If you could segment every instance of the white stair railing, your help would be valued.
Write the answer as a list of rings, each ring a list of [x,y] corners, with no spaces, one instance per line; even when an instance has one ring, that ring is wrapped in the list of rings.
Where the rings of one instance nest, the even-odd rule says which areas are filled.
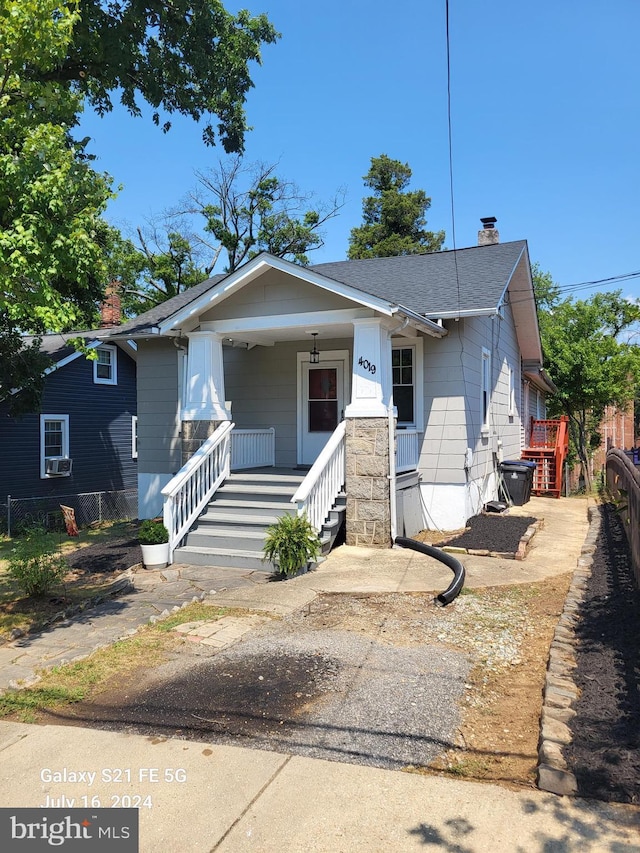
[[[418,466],[419,456],[419,431],[408,429],[396,429],[396,473],[416,470]]]
[[[298,515],[306,514],[314,529],[319,532],[345,483],[345,442],[346,422],[342,421],[338,425],[291,500],[297,507]]]
[[[238,470],[259,467],[275,466],[275,429],[271,428],[257,429],[234,429],[231,436],[231,470]]]
[[[230,437],[234,424],[224,421],[192,456],[182,468],[162,490],[164,501],[163,518],[169,534],[169,563],[172,564],[174,551],[218,488],[230,473]]]

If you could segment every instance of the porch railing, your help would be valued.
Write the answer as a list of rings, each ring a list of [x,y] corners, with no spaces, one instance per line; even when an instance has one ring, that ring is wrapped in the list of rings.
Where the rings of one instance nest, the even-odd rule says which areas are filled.
[[[266,428],[264,429],[234,429],[231,435],[231,470],[238,470],[259,467],[275,466],[275,428]]]
[[[192,456],[182,468],[162,490],[164,498],[164,523],[169,533],[169,562],[173,562],[173,553],[198,516],[204,509],[214,493],[228,475],[230,470],[231,443],[230,439],[234,424],[224,421]]]
[[[418,466],[419,456],[419,432],[416,430],[406,429],[396,429],[396,473],[416,470]]]
[[[338,425],[291,500],[297,507],[298,516],[305,513],[316,531],[320,531],[345,483],[345,442],[346,422],[342,421]]]

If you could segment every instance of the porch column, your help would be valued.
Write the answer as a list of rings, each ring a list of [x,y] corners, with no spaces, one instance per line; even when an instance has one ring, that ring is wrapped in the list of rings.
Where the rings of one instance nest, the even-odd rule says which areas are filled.
[[[226,409],[225,398],[222,336],[210,331],[188,333],[189,345],[188,350],[182,416],[182,464],[184,465],[214,431],[221,422],[231,420],[231,413]]]
[[[346,427],[346,544],[374,547],[391,547],[391,517],[390,466],[389,415],[396,416],[396,410],[391,408],[392,394],[391,369],[391,343],[389,333],[382,325],[381,319],[354,320],[354,336],[351,403],[345,409]]]

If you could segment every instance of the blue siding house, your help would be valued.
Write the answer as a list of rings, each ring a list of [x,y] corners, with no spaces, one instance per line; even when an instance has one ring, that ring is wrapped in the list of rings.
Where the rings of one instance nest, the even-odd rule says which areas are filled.
[[[81,333],[90,347],[97,349],[97,361],[90,360],[69,345],[66,338],[79,335],[44,335],[41,349],[53,362],[47,373],[40,412],[14,417],[9,416],[7,402],[0,403],[0,440],[4,449],[0,471],[0,504],[6,504],[14,523],[34,515],[32,509],[37,511],[39,521],[50,512],[59,513],[59,504],[64,503],[75,508],[78,521],[84,523],[109,517],[137,516],[137,419],[136,396],[136,344],[121,340],[116,343],[101,339],[106,330]],[[94,493],[125,493],[128,512],[112,508],[115,500],[122,507],[122,495],[100,498],[100,508]],[[32,497],[41,500],[29,502]]]

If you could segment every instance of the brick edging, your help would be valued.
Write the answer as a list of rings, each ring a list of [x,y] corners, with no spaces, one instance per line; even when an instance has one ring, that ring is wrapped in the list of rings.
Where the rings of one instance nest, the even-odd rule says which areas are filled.
[[[600,508],[596,506],[588,508],[589,528],[573,576],[550,648],[544,688],[538,751],[537,784],[539,789],[562,795],[576,795],[577,783],[574,773],[569,772],[562,750],[573,740],[568,723],[577,714],[572,706],[581,693],[573,680],[573,671],[576,667],[575,650],[577,643],[574,628],[579,619],[579,608],[584,599],[584,593],[591,571],[596,544],[601,525]]]

